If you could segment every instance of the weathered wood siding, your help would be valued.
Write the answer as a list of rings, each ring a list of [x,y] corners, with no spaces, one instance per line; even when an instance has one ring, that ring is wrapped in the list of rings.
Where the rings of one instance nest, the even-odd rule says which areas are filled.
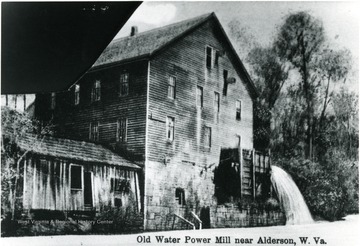
[[[135,171],[114,166],[92,163],[81,163],[68,160],[58,159],[42,156],[31,156],[24,161],[23,208],[28,209],[69,210],[99,209],[103,206],[115,206],[115,198],[120,198],[124,207],[129,206],[136,206],[140,210],[140,204],[138,175]],[[77,165],[82,167],[82,176],[86,172],[92,173],[92,198],[93,202],[92,207],[84,207],[84,178],[83,180],[82,189],[72,189],[70,183],[70,165]],[[122,193],[111,191],[111,178],[125,179],[130,182],[130,192],[126,193]]]
[[[218,161],[221,147],[227,148],[237,146],[238,140],[237,135],[241,136],[242,147],[251,149],[253,145],[253,104],[249,93],[242,79],[236,71],[231,60],[231,52],[221,39],[217,38],[212,22],[208,22],[191,34],[186,36],[151,61],[150,70],[149,113],[152,117],[149,121],[149,160],[160,161],[163,156],[173,157],[180,154],[180,160],[189,160],[201,165],[209,163],[209,158]],[[205,61],[205,50],[208,45],[221,51],[225,51],[225,55],[219,58],[219,64],[217,68],[207,69]],[[171,143],[166,141],[166,126],[165,122],[167,116],[175,117],[175,140]],[[167,98],[167,91],[169,76],[176,76],[176,100]],[[228,95],[223,95],[223,69],[228,70],[228,77],[236,77],[236,83],[228,85]],[[204,126],[211,127],[211,149],[204,148]],[[196,106],[196,90],[197,86],[203,87],[203,109]],[[220,110],[219,115],[214,109],[214,92],[218,92],[220,96]],[[242,100],[242,113],[240,121],[236,120],[236,100]]]
[[[144,160],[145,148],[146,100],[147,62],[143,61],[138,62],[90,71],[79,81],[80,87],[80,102],[78,106],[74,104],[75,98],[74,87],[65,92],[56,93],[56,105],[55,110],[50,110],[50,95],[37,95],[36,102],[36,116],[48,120],[53,115],[52,123],[56,126],[56,136],[79,140],[89,141],[89,131],[90,123],[99,123],[99,142],[114,148],[124,156],[125,152],[133,158],[137,160]],[[121,118],[127,118],[127,139],[126,143],[117,143],[116,136],[117,120]],[[119,96],[119,88],[120,74],[124,72],[129,73],[129,94],[125,96]],[[91,91],[93,83],[97,80],[101,80],[101,100],[93,102],[91,100]]]
[[[228,45],[226,45],[213,21],[208,21],[191,33],[183,37],[160,53],[150,61],[149,103],[147,140],[148,146],[148,154],[145,168],[146,178],[145,192],[146,198],[147,216],[146,228],[156,230],[159,223],[168,223],[159,219],[164,217],[162,210],[172,213],[181,213],[182,209],[186,206],[198,213],[201,207],[211,206],[217,203],[214,195],[213,170],[219,162],[221,148],[237,148],[239,143],[239,136],[241,136],[241,147],[253,149],[253,102],[244,80],[244,76],[234,66],[234,57]],[[225,54],[218,59],[218,66],[211,69],[206,68],[206,45],[213,47]],[[174,141],[168,142],[166,134],[166,116],[175,117],[175,126]],[[167,96],[169,76],[176,76],[176,98],[172,99]],[[223,95],[224,80],[223,75],[224,69],[228,71],[228,77],[236,78],[236,83],[228,85],[227,96]],[[183,188],[185,192],[186,205],[179,205],[175,197],[175,191],[177,187]],[[200,85],[203,89],[203,107],[199,108],[196,104],[196,87]],[[207,149],[204,145],[205,127],[211,127],[211,147]],[[214,108],[214,92],[218,92],[220,96],[220,111],[218,114]],[[236,100],[241,100],[242,107],[241,120],[236,119]]]

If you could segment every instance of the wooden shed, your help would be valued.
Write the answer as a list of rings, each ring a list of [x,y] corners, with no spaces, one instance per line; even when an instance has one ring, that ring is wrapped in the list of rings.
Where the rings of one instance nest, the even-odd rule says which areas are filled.
[[[102,146],[94,143],[49,137],[37,137],[29,135],[19,141],[19,147],[26,155],[22,164],[23,176],[22,182],[23,192],[22,200],[24,209],[37,209],[69,211],[74,211],[99,210],[103,206],[119,207],[136,206],[138,211],[140,210],[140,202],[139,179],[138,174],[139,166],[123,158]]]

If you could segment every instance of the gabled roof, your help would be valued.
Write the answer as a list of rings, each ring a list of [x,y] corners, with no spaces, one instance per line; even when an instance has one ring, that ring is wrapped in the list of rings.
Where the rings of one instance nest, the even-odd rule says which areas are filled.
[[[258,94],[257,90],[254,84],[226,34],[218,19],[214,13],[210,13],[169,25],[144,32],[134,35],[113,40],[103,52],[93,66],[94,67],[101,67],[108,64],[144,58],[148,58],[190,32],[198,27],[210,19],[214,19],[220,31],[230,48],[235,58],[236,65],[234,66],[244,73],[248,85],[252,95],[256,97]]]
[[[148,56],[164,46],[168,43],[187,32],[187,31],[191,30],[210,18],[213,14],[206,14],[197,17],[176,23],[137,34],[133,36],[129,36],[113,40],[103,52],[93,66],[97,66],[114,62],[136,58],[141,57]]]
[[[38,137],[34,135],[28,134],[23,138],[19,139],[18,146],[23,150],[42,155],[71,160],[85,162],[99,163],[113,165],[135,169],[140,169],[140,167],[130,161],[125,159],[102,146],[98,144],[81,141],[77,141],[73,140],[57,138],[48,136]]]

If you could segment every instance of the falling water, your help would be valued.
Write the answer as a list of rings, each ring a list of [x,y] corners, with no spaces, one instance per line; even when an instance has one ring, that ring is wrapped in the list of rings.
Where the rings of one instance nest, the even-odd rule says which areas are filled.
[[[280,202],[285,212],[286,220],[287,218],[286,225],[297,224],[306,224],[314,222],[308,208],[301,193],[289,174],[282,169],[276,166],[272,166],[272,170],[271,181],[276,192],[278,196]]]

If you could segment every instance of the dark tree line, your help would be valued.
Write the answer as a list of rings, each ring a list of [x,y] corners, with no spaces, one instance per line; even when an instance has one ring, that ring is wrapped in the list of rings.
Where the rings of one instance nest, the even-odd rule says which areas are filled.
[[[239,53],[251,75],[260,93],[254,107],[254,142],[255,148],[271,148],[273,163],[284,167],[293,177],[302,191],[313,214],[329,219],[337,219],[347,213],[357,209],[358,205],[358,94],[348,89],[349,80],[358,80],[350,73],[355,70],[352,66],[353,61],[349,50],[336,48],[327,36],[321,20],[315,18],[306,12],[296,12],[288,15],[277,29],[275,37],[270,44],[264,47],[255,42],[247,28],[241,26],[239,22],[233,21],[229,24],[231,36],[237,41],[240,48]],[[239,45],[245,41],[250,42],[244,46]]]

